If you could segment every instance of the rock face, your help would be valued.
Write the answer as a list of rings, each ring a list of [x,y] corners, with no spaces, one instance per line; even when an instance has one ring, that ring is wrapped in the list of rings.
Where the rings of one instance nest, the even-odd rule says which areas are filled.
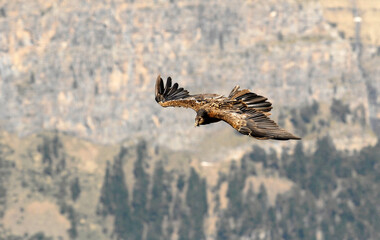
[[[174,148],[181,149],[196,139],[221,128],[217,126],[191,134],[194,114],[183,110],[161,109],[155,102],[153,96],[154,80],[157,74],[169,75],[192,93],[211,92],[226,94],[237,84],[268,96],[274,104],[274,119],[283,113],[288,120],[287,109],[300,107],[316,101],[327,106],[331,105],[333,99],[339,99],[352,110],[363,109],[362,117],[368,126],[370,111],[372,120],[377,118],[377,98],[373,100],[380,83],[375,65],[379,58],[364,51],[360,58],[352,47],[352,41],[339,33],[353,30],[329,23],[340,20],[330,13],[335,4],[315,1],[302,2],[289,0],[255,1],[214,1],[208,2],[176,1],[152,1],[120,2],[67,0],[63,1],[12,1],[0,4],[0,106],[0,121],[2,129],[17,133],[22,136],[45,129],[55,129],[102,143],[116,143],[125,138],[142,137],[158,143],[166,143]],[[361,70],[360,59],[368,59],[362,66],[369,69],[371,81],[367,81]],[[366,44],[377,45],[377,41],[362,41]],[[362,38],[370,36],[363,33]]]
[[[380,132],[380,101],[378,97],[378,92],[380,88],[380,78],[378,66],[380,62],[380,34],[377,30],[379,21],[378,12],[380,9],[380,4],[369,0],[359,1],[328,1],[322,0],[321,3],[324,10],[324,16],[327,21],[338,30],[341,37],[347,39],[351,42],[354,54],[357,56],[357,64],[361,75],[366,84],[369,106],[369,114],[372,127],[378,136]]]

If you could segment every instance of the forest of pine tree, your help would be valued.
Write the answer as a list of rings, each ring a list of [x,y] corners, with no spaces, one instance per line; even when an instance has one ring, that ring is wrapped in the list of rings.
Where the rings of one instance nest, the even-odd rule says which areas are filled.
[[[187,170],[167,167],[168,162],[163,154],[153,161],[147,143],[143,141],[132,147],[120,147],[117,154],[105,164],[103,177],[96,201],[97,208],[89,211],[91,215],[85,215],[80,207],[81,197],[93,185],[81,176],[72,174],[65,164],[73,159],[67,154],[61,139],[56,135],[52,137],[43,137],[36,150],[41,156],[40,174],[35,173],[26,181],[20,183],[24,189],[28,187],[41,196],[49,196],[56,201],[59,211],[69,222],[67,233],[70,239],[79,239],[86,234],[86,225],[79,220],[87,216],[89,222],[96,222],[101,229],[102,239],[178,239],[182,240],[201,239],[266,239],[270,240],[291,239],[380,239],[380,211],[378,201],[380,197],[380,144],[352,152],[337,150],[329,137],[318,139],[314,152],[306,152],[301,141],[292,150],[284,148],[280,157],[274,150],[266,151],[256,145],[238,161],[232,161],[228,170],[219,173],[217,184],[210,186],[200,171],[188,165]],[[0,144],[0,217],[6,208],[7,180],[15,166],[8,159],[13,150]],[[268,185],[252,186],[252,182],[260,173],[293,182],[292,188],[269,202]],[[11,235],[5,239],[17,240],[22,239],[53,239],[42,232],[37,232],[25,237]],[[208,227],[212,216],[215,220],[215,228],[211,233]],[[225,194],[221,195],[221,185],[227,186]],[[228,206],[221,207],[221,197]]]
[[[380,146],[368,147],[358,152],[349,153],[336,150],[330,138],[326,137],[318,140],[316,150],[312,153],[305,153],[301,142],[296,147],[291,155],[285,150],[279,159],[273,152],[267,153],[259,147],[254,147],[251,152],[245,155],[240,164],[232,162],[228,175],[220,175],[219,184],[212,190],[217,192],[221,182],[227,182],[228,188],[226,195],[229,206],[225,209],[216,209],[218,215],[216,239],[316,239],[319,235],[326,239],[380,239],[380,214],[378,206],[380,175],[378,159],[380,155]],[[117,239],[169,239],[177,226],[178,239],[205,239],[204,221],[207,217],[207,182],[192,168],[188,177],[176,173],[165,171],[162,161],[158,161],[154,167],[153,176],[149,176],[145,169],[146,162],[146,143],[139,143],[137,150],[137,157],[133,171],[135,181],[133,187],[133,199],[130,199],[122,166],[126,149],[121,149],[119,155],[107,166],[100,202],[101,207],[99,213],[104,216],[109,214],[115,216],[113,233]],[[248,177],[256,175],[255,164],[262,163],[265,168],[274,170],[282,177],[290,179],[295,183],[291,191],[277,196],[274,206],[269,204],[267,190],[262,184],[257,192],[250,186],[246,186]],[[248,191],[242,191],[247,187]],[[175,185],[170,183],[176,181]]]
[[[104,217],[110,215],[114,215],[114,228],[113,232],[117,239],[154,239],[168,239],[173,232],[174,224],[179,225],[179,239],[204,239],[203,222],[207,210],[206,181],[199,177],[198,173],[192,168],[189,179],[184,180],[182,176],[176,176],[171,172],[166,172],[163,165],[162,161],[158,161],[155,165],[152,179],[143,166],[147,164],[146,153],[146,142],[140,142],[137,148],[137,158],[134,164],[133,172],[135,181],[133,187],[133,198],[130,199],[123,170],[123,163],[125,154],[127,150],[123,147],[118,155],[114,160],[112,166],[108,163],[101,193],[98,214]],[[175,180],[178,177],[178,182],[175,197],[171,185],[171,181]],[[186,192],[182,194],[184,185],[188,186]],[[153,185],[149,189],[149,184]],[[180,204],[184,202],[187,204]]]
[[[219,221],[218,234],[218,239],[238,239],[244,237],[255,239],[264,236],[264,239],[317,239],[318,234],[323,236],[323,239],[380,239],[380,210],[378,206],[378,199],[380,199],[380,166],[378,161],[380,154],[380,145],[365,148],[359,152],[350,154],[336,150],[330,138],[326,137],[319,140],[315,152],[307,155],[303,150],[302,143],[297,144],[293,154],[283,153],[281,159],[277,159],[279,167],[271,163],[273,159],[268,156],[265,151],[257,147],[242,160],[260,162],[269,167],[274,166],[281,175],[294,181],[295,185],[290,192],[277,196],[275,205],[270,207],[267,203],[265,187],[261,186],[260,191],[255,193],[250,189],[247,194],[243,195],[244,178],[248,175],[246,166],[239,168],[232,166],[228,180],[228,191],[229,205],[227,210],[222,211],[222,216]]]

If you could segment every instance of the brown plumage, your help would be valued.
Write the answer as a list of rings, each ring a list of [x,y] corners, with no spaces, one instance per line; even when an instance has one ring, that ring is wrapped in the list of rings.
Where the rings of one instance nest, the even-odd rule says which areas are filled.
[[[299,140],[300,138],[279,127],[275,122],[268,117],[272,108],[271,103],[267,101],[267,98],[253,93],[246,89],[240,91],[239,86],[235,86],[228,97],[216,94],[206,94],[190,95],[188,91],[179,87],[177,83],[172,84],[171,77],[168,78],[165,87],[162,79],[159,75],[156,80],[155,95],[155,100],[163,107],[179,107],[192,108],[197,114],[195,120],[196,126],[208,124],[220,121],[225,121],[242,134],[250,136],[261,140],[268,139],[285,140],[294,139]]]

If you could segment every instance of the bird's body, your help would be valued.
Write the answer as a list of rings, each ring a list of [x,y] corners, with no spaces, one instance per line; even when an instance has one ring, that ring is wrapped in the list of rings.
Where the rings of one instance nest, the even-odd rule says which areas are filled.
[[[238,85],[232,90],[228,97],[216,94],[204,94],[190,95],[188,91],[178,87],[176,82],[172,87],[172,82],[169,76],[165,87],[163,81],[159,75],[156,80],[155,97],[156,101],[163,107],[180,107],[191,108],[197,113],[195,121],[196,126],[214,123],[220,121],[226,122],[242,134],[261,139],[268,139],[285,140],[294,139],[299,140],[300,138],[293,135],[285,130],[280,128],[275,122],[269,119],[270,112],[272,103],[268,102],[266,97],[260,96],[246,89],[240,90]]]

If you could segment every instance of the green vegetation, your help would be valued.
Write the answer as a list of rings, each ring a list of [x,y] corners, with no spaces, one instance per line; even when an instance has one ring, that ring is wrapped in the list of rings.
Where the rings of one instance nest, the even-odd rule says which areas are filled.
[[[78,234],[77,225],[77,215],[73,207],[69,205],[64,205],[61,205],[61,212],[62,214],[66,214],[68,219],[70,222],[70,229],[69,227],[68,232],[71,240],[77,238]]]
[[[136,239],[142,239],[144,226],[144,221],[146,221],[147,215],[147,201],[149,181],[149,175],[145,172],[144,165],[144,161],[146,158],[146,154],[147,150],[146,147],[146,143],[142,141],[137,146],[137,159],[135,162],[133,171],[134,175],[135,181],[133,189],[133,194],[132,205],[133,213],[134,231],[136,235]]]
[[[132,216],[131,209],[129,205],[129,195],[126,183],[125,176],[123,168],[123,163],[127,150],[122,147],[119,153],[114,159],[112,169],[108,163],[106,170],[103,186],[101,190],[100,203],[100,208],[97,212],[104,217],[108,215],[114,215],[114,231],[118,239],[138,239],[139,236],[135,235],[140,233],[135,233],[134,230],[135,225]]]
[[[9,240],[27,240],[25,239],[30,240],[51,240],[55,239],[53,237],[49,237],[45,236],[46,235],[42,232],[37,232],[39,233],[36,233],[29,237],[25,237],[15,236],[12,235],[7,237],[6,239]]]
[[[57,134],[53,138],[49,137],[45,137],[43,138],[43,142],[42,144],[38,146],[38,150],[42,155],[42,161],[44,165],[44,173],[51,175],[58,173],[58,174],[65,169],[66,163],[65,154],[64,152],[62,143]]]
[[[191,169],[190,176],[188,182],[188,186],[186,194],[186,203],[189,210],[182,223],[179,235],[180,235],[180,239],[205,239],[203,228],[203,223],[204,217],[207,212],[206,180],[200,178],[196,171],[192,167]]]
[[[261,187],[259,193],[254,193],[250,187],[247,193],[242,192],[242,183],[238,184],[233,181],[229,180],[229,186],[236,192],[232,195],[227,193],[229,200],[229,207],[223,211],[218,226],[218,239],[237,239],[244,237],[256,239],[260,236],[265,236],[269,239],[316,239],[317,234],[322,234],[325,239],[379,239],[380,211],[377,206],[380,198],[380,165],[379,161],[380,151],[380,145],[366,148],[359,152],[352,155],[336,150],[331,140],[327,137],[318,140],[316,152],[310,154],[304,153],[301,142],[297,146],[293,154],[284,153],[280,161],[284,169],[283,176],[295,181],[295,185],[289,193],[277,196],[275,206],[268,206],[266,199],[265,187]],[[230,179],[234,179],[245,174],[243,169],[236,169],[230,173]],[[268,156],[264,156],[263,161],[267,161]],[[255,148],[254,152],[262,152]],[[251,160],[258,162],[257,158]]]
[[[297,126],[298,131],[300,131],[300,134],[303,135],[307,134],[310,130],[308,128],[308,124],[312,123],[313,117],[314,119],[317,115],[319,111],[319,103],[314,101],[312,105],[306,105],[298,109],[293,109],[291,112],[291,121],[294,126]]]
[[[42,136],[42,142],[37,147],[37,151],[41,155],[42,161],[42,168],[41,173],[36,172],[32,175],[28,176],[31,178],[23,183],[24,187],[30,187],[37,190],[41,194],[51,194],[55,197],[56,202],[60,209],[60,213],[66,216],[70,223],[70,227],[67,231],[70,239],[76,239],[78,236],[78,214],[75,206],[75,202],[79,198],[81,191],[79,177],[72,176],[66,168],[66,162],[69,158],[64,147],[62,140],[57,133],[53,135]],[[32,239],[51,239],[43,236],[43,233],[34,235],[36,236]]]
[[[113,231],[117,239],[143,239],[144,230],[148,239],[169,239],[173,231],[173,224],[176,220],[180,226],[180,239],[205,239],[203,228],[204,217],[207,212],[206,181],[200,177],[193,168],[187,181],[183,175],[179,175],[177,183],[177,189],[172,189],[171,182],[173,180],[172,173],[165,171],[162,161],[158,161],[155,165],[152,180],[147,172],[148,160],[147,151],[145,142],[140,142],[137,147],[137,158],[134,164],[133,172],[135,181],[133,187],[133,197],[130,201],[123,168],[124,163],[129,160],[125,157],[128,150],[122,148],[118,157],[115,157],[112,170],[109,163],[107,166],[97,212],[97,214],[104,218],[109,215],[115,216]],[[185,189],[187,189],[185,196],[178,194]],[[173,191],[178,192],[174,201],[173,200]],[[173,212],[169,211],[171,206],[173,206]]]
[[[377,201],[380,197],[379,183],[380,169],[378,158],[380,154],[380,145],[369,147],[351,155],[337,150],[329,137],[318,140],[316,150],[312,153],[305,153],[301,142],[297,145],[291,155],[285,148],[282,155],[279,159],[273,149],[268,153],[257,146],[242,159],[240,165],[233,161],[227,175],[221,173],[218,185],[212,190],[217,193],[222,182],[227,182],[228,186],[226,194],[228,205],[226,209],[221,209],[216,203],[218,216],[216,238],[221,239],[263,238],[268,239],[316,239],[317,234],[326,239],[375,239],[380,237],[379,231],[380,217]],[[206,192],[207,184],[193,168],[189,176],[165,171],[162,161],[155,163],[153,175],[150,177],[146,170],[148,159],[145,143],[140,143],[137,149],[137,159],[134,164],[133,172],[136,179],[133,188],[134,195],[129,206],[128,195],[122,171],[124,165],[118,165],[111,170],[107,167],[105,177],[103,191],[100,201],[103,206],[103,214],[115,215],[114,233],[121,239],[138,239],[145,230],[147,239],[170,239],[177,224],[179,239],[205,239],[204,225],[208,207]],[[257,192],[247,181],[248,177],[256,176],[256,163],[262,163],[264,168],[294,182],[294,186],[289,192],[277,196],[274,204],[269,204],[267,189],[262,184]],[[118,221],[117,215],[124,211],[124,216]],[[119,171],[120,178],[115,178],[115,171]],[[124,197],[108,198],[120,194]],[[120,164],[119,160],[115,158],[115,164]],[[146,193],[143,197],[139,191]],[[221,201],[218,197],[214,201]]]
[[[80,178],[76,177],[73,182],[72,182],[70,187],[72,200],[75,202],[79,197],[81,192],[80,184],[79,179]]]
[[[2,218],[4,213],[4,211],[3,211],[5,207],[7,195],[7,182],[11,174],[12,163],[7,159],[8,155],[12,152],[14,152],[8,146],[1,144],[0,145],[0,218]]]
[[[339,121],[346,123],[347,119],[346,120],[347,115],[351,113],[349,106],[347,104],[343,104],[342,101],[335,99],[334,98],[332,104],[330,108],[331,114],[333,117]]]
[[[151,194],[151,198],[148,211],[147,220],[149,225],[148,230],[147,239],[161,239],[165,236],[166,238],[167,236],[163,230],[163,223],[165,216],[169,216],[169,205],[172,197],[169,182],[166,176],[166,173],[162,164],[162,162],[158,162],[155,167],[153,175],[153,185]]]
[[[40,196],[51,196],[69,222],[67,232],[70,239],[80,239],[88,233],[88,224],[99,224],[100,230],[90,233],[103,239],[171,239],[175,236],[182,240],[191,239],[317,239],[318,235],[325,239],[380,239],[380,210],[377,203],[380,198],[380,144],[352,153],[337,150],[329,137],[322,138],[317,141],[314,152],[306,152],[300,141],[293,150],[283,149],[280,158],[272,148],[268,151],[256,146],[238,162],[232,162],[228,171],[219,174],[219,178],[215,186],[208,186],[206,180],[193,168],[183,171],[176,169],[168,170],[162,157],[153,160],[147,143],[143,142],[128,148],[122,147],[113,159],[106,164],[100,192],[95,218],[91,214],[92,208],[85,213],[81,207],[83,203],[83,197],[87,195],[88,182],[83,176],[70,173],[68,168],[59,168],[63,159],[70,159],[59,136],[43,137],[37,148],[40,172],[31,172],[26,174],[22,188],[28,188]],[[12,150],[0,144],[0,197],[1,215],[5,206],[7,190],[7,180],[15,168],[8,157]],[[293,182],[291,190],[274,198],[269,185],[253,185],[254,178],[262,176],[287,179]],[[4,239],[51,239],[42,233],[22,237],[5,234]],[[216,232],[209,232],[209,217],[208,212],[213,212],[216,222]],[[227,186],[225,194],[221,194],[221,186]],[[210,206],[208,201],[212,201],[213,211],[208,211]],[[207,196],[210,189],[213,196]]]

